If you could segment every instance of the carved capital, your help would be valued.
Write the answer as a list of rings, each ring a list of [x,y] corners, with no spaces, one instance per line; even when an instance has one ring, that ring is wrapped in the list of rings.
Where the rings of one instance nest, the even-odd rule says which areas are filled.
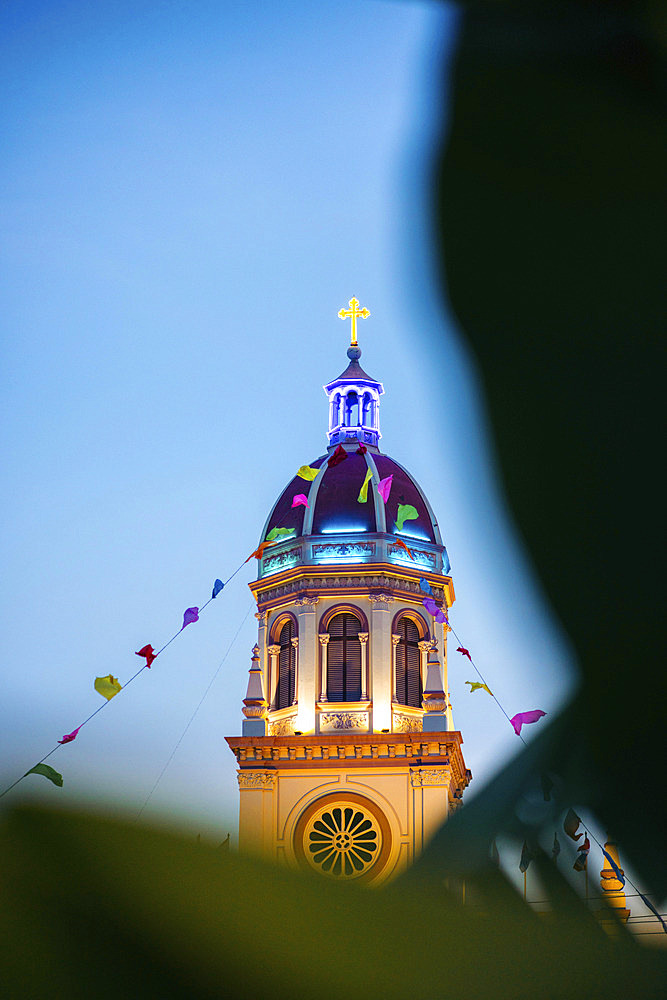
[[[360,632],[356,635],[362,645],[364,645],[368,642],[369,634],[370,633],[364,632]]]
[[[268,646],[268,651],[271,656],[277,656],[280,652],[281,647],[277,644]]]
[[[410,769],[410,774],[412,787],[435,786],[447,787],[450,780],[450,773],[448,768],[424,768]]]
[[[238,771],[238,781],[240,789],[264,789],[271,790],[275,787],[276,781],[276,773],[272,771],[256,770],[249,771]]]
[[[328,633],[320,633],[318,636],[321,645],[324,647],[329,644],[330,636]]]
[[[418,646],[421,652],[426,653],[432,649],[432,640],[423,640],[418,642]]]
[[[256,618],[260,624],[264,623],[265,625],[268,615],[268,609],[263,611],[259,611],[254,614]]]
[[[393,634],[392,632],[391,637],[392,644],[395,648],[399,642],[401,637],[400,634]]]
[[[297,649],[299,644],[299,639],[300,638],[296,637],[291,639],[291,645],[295,648],[293,649]]]

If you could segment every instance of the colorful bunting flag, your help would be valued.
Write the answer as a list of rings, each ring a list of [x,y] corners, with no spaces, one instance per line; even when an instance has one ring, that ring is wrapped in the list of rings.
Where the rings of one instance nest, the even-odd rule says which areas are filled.
[[[295,495],[292,502],[291,507],[293,508],[299,505],[303,505],[304,507],[309,508],[308,500],[306,495],[301,493]]]
[[[347,459],[347,453],[340,443],[333,454],[329,457],[328,464],[328,468],[333,468],[343,461]]]
[[[587,865],[587,860],[590,849],[590,841],[586,835],[583,844],[579,845],[578,848],[579,853],[574,863],[573,868],[576,871],[582,871],[586,869]]]
[[[583,835],[576,832],[581,822],[581,821],[577,814],[570,808],[567,813],[564,820],[563,825],[564,832],[572,839],[576,841]]]
[[[382,498],[385,504],[387,503],[390,493],[393,479],[393,474],[379,481],[377,488],[379,494]]]
[[[555,830],[554,835],[554,841],[552,849],[552,855],[555,862],[561,850],[561,847],[557,837],[557,833]]]
[[[215,599],[218,595],[224,588],[224,583],[219,579],[215,579],[212,591],[212,599]]]
[[[305,465],[299,468],[297,472],[297,476],[306,480],[311,481],[315,479],[319,472],[319,469],[318,469]]]
[[[110,674],[103,677],[96,677],[94,683],[94,688],[105,698],[109,700],[117,695],[122,688],[117,678],[115,678]]]
[[[395,546],[403,549],[408,555],[410,559],[414,559],[413,553],[404,542],[400,539],[395,539],[394,544]]]
[[[425,608],[435,619],[438,623],[448,622],[445,614],[432,598],[425,598],[422,603]]]
[[[265,549],[275,544],[275,542],[266,540],[260,543],[257,549],[251,553],[249,557],[245,560],[246,564],[251,558],[255,557],[258,560],[262,558]]]
[[[182,630],[189,624],[197,622],[199,618],[199,611],[198,607],[192,607],[185,610],[183,617],[183,623],[180,630]]]
[[[483,689],[493,697],[493,694],[485,683],[481,682],[465,681],[465,683],[470,685],[470,693],[471,693],[478,689]]]
[[[363,456],[367,451],[367,447],[359,441],[359,446],[356,451],[355,453]]]
[[[522,873],[526,872],[531,862],[535,857],[534,851],[530,848],[528,846],[526,841],[524,841],[521,853],[521,856],[519,864],[519,868]]]
[[[433,591],[431,586],[429,582],[424,578],[420,578],[419,585],[420,583],[420,588],[423,592],[433,596]]]
[[[267,541],[273,541],[279,538],[286,537],[295,533],[297,528],[291,527],[274,527],[267,535]]]
[[[396,521],[396,526],[399,531],[402,531],[405,520],[415,519],[419,516],[415,506],[408,504],[399,504]]]
[[[149,643],[137,651],[135,655],[141,656],[146,658],[146,665],[149,669],[152,663],[156,657],[153,647]]]
[[[24,777],[32,773],[38,774],[44,776],[54,784],[59,787],[63,787],[63,776],[47,764],[39,763],[25,773]]]
[[[457,647],[457,651],[468,658],[472,664],[472,658],[470,653],[469,650],[464,647],[460,646],[461,647]]]
[[[637,890],[639,896],[647,907],[657,918],[661,924],[666,933],[667,931],[667,926],[665,922],[660,914],[655,907],[649,900],[646,896]]]
[[[532,711],[518,713],[510,719],[510,721],[517,735],[520,736],[522,726],[525,724],[531,724],[536,722],[547,713],[541,710],[530,710]]]
[[[362,503],[366,502],[368,498],[368,485],[372,477],[372,470],[368,469],[363,483],[361,487],[357,498],[357,502]]]
[[[79,731],[80,727],[78,727],[69,734],[64,735],[62,739],[57,741],[60,744],[66,744],[71,742],[75,740]]]

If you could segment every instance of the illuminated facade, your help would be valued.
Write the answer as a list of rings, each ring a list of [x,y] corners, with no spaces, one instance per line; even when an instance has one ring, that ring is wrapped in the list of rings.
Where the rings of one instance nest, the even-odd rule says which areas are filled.
[[[449,562],[435,517],[420,487],[404,468],[380,451],[379,411],[383,385],[363,372],[354,329],[345,372],[324,387],[329,400],[328,451],[310,465],[318,472],[312,483],[296,476],[279,496],[265,524],[262,541],[276,528],[290,528],[258,560],[258,577],[250,586],[257,603],[258,634],[244,707],[243,736],[226,738],[239,763],[240,809],[239,848],[335,877],[379,884],[408,866],[433,832],[459,804],[471,776],[461,754],[461,734],[454,729],[447,687],[447,628],[425,611],[420,580],[428,581],[436,601],[445,611],[455,601]],[[418,514],[397,530],[397,504],[412,505]],[[393,476],[387,504],[379,494],[377,484]],[[347,317],[369,315],[352,299]],[[298,493],[308,494],[308,507],[291,505]],[[358,502],[360,488],[368,477],[367,501]],[[331,460],[339,446],[347,453],[344,461]]]

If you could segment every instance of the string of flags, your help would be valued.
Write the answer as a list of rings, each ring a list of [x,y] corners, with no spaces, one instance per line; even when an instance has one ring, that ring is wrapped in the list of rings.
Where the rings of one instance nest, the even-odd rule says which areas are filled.
[[[211,597],[201,608],[194,606],[185,610],[181,627],[157,652],[151,644],[144,645],[136,654],[144,659],[145,663],[132,675],[125,685],[121,685],[118,679],[111,674],[94,678],[93,687],[104,699],[104,703],[100,706],[75,728],[57,741],[55,746],[36,764],[22,775],[0,794],[1,798],[29,774],[41,775],[59,787],[63,787],[63,778],[61,774],[45,762],[59,747],[75,741],[81,729],[97,715],[118,693],[129,685],[144,670],[151,667],[154,661],[187,626],[198,621],[201,613],[208,604],[218,596],[227,584],[216,578],[213,587]],[[229,578],[228,582],[238,573],[238,568]]]

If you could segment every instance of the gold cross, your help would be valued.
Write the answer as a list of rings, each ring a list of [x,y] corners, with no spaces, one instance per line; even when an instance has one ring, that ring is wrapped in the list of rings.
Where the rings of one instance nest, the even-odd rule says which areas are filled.
[[[365,307],[359,309],[359,302],[356,298],[352,298],[349,302],[350,309],[341,309],[338,313],[339,318],[344,319],[351,318],[351,346],[357,347],[356,321],[357,317],[368,318],[370,311]]]

